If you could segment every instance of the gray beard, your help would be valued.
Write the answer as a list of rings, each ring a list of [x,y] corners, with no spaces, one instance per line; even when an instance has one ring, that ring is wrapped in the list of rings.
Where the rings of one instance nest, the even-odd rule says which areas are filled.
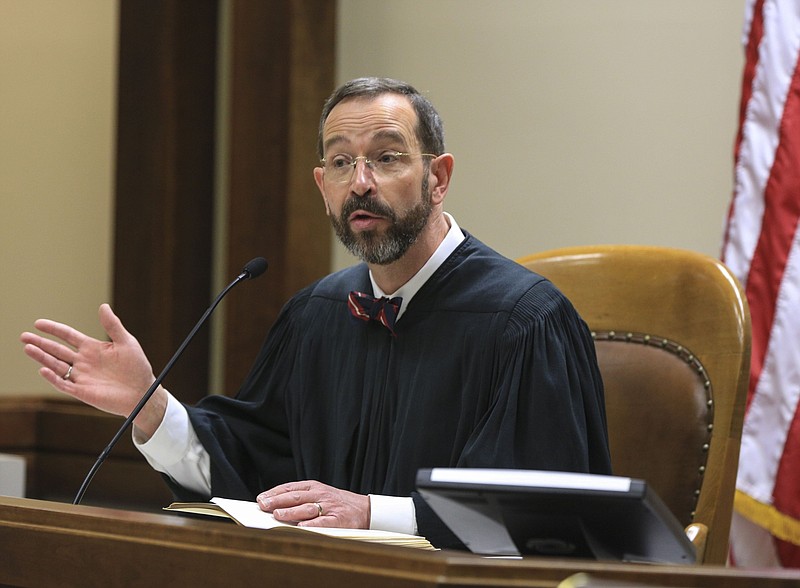
[[[339,216],[330,216],[331,223],[339,239],[349,252],[366,263],[380,265],[387,265],[401,258],[416,241],[426,226],[432,210],[431,198],[426,173],[422,183],[422,201],[400,217],[389,207],[369,197],[352,197],[346,201]],[[376,231],[366,231],[356,234],[351,228],[348,221],[349,216],[357,210],[361,210],[385,217],[391,222],[389,227],[383,235]]]

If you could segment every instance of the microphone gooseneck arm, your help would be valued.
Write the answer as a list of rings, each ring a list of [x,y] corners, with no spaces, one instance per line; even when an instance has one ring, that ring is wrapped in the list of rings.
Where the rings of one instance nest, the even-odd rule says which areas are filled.
[[[260,276],[267,268],[267,263],[264,258],[258,257],[247,263],[241,273],[216,297],[164,368],[145,393],[109,443],[99,456],[87,474],[73,501],[75,505],[80,504],[89,485],[99,469],[121,437],[141,411],[151,397],[199,330],[220,302],[232,288],[242,281]]]

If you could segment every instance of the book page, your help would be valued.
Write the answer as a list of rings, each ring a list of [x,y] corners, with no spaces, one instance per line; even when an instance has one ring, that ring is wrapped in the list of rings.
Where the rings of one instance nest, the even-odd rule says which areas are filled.
[[[283,528],[303,532],[311,532],[332,537],[419,548],[424,549],[436,549],[423,537],[406,534],[378,530],[325,527],[300,527],[275,520],[272,514],[261,510],[256,502],[236,500],[218,497],[213,497],[210,503],[172,503],[166,510],[230,518],[242,526],[253,528],[266,529]]]
[[[215,497],[211,499],[211,503],[216,505],[223,509],[229,516],[242,526],[264,529],[271,529],[277,527],[293,527],[293,526],[274,519],[273,515],[262,510],[256,502],[245,501]]]

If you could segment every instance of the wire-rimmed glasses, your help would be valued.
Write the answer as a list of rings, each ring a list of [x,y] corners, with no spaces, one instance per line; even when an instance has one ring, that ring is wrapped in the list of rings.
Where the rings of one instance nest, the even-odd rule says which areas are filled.
[[[320,160],[326,178],[334,182],[345,183],[351,180],[360,159],[375,177],[388,178],[399,175],[407,169],[413,159],[417,157],[438,157],[437,155],[426,153],[412,153],[393,151],[383,151],[373,156],[353,156],[346,154],[338,154]]]

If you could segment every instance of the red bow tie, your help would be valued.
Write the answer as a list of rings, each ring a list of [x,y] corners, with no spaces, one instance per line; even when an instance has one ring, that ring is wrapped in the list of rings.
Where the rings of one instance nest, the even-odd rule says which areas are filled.
[[[348,295],[348,307],[352,315],[359,320],[368,321],[373,320],[379,322],[389,330],[393,337],[395,334],[394,327],[402,300],[399,296],[394,298],[383,297],[377,298],[361,292],[353,291]]]

